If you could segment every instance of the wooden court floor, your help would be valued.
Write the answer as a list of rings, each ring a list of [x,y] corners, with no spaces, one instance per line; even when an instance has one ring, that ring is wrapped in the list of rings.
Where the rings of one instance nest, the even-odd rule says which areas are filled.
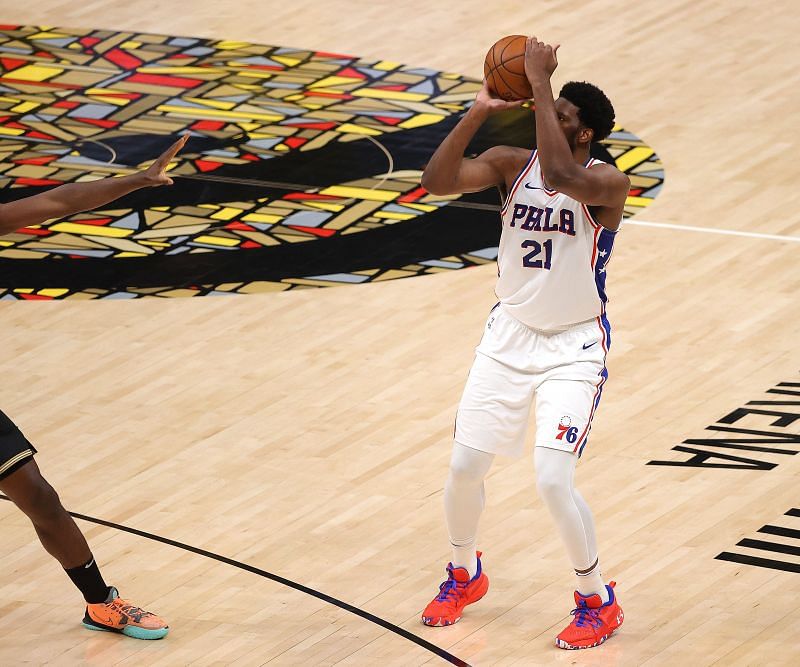
[[[93,302],[1,303],[0,404],[39,448],[38,463],[70,510],[194,547],[307,586],[394,624],[472,665],[800,665],[800,344],[800,196],[794,123],[800,100],[800,14],[795,3],[611,1],[480,2],[248,1],[175,3],[42,0],[25,4],[1,1],[4,21],[239,39],[384,58],[478,77],[487,46],[506,33],[528,33],[562,43],[557,82],[585,77],[608,91],[620,122],[657,150],[666,168],[665,189],[640,219],[663,226],[626,224],[618,240],[608,282],[614,339],[603,402],[578,473],[579,486],[596,513],[605,575],[615,580],[627,621],[617,636],[593,651],[559,652],[551,643],[570,610],[572,578],[564,553],[534,488],[532,458],[497,462],[487,482],[488,503],[479,534],[492,590],[455,627],[424,628],[417,618],[437,587],[449,556],[441,503],[454,413],[486,312],[493,303],[494,266],[379,284],[240,297]],[[5,501],[0,504],[0,665],[409,665],[447,663],[428,648],[348,610],[227,561],[89,521],[80,521],[108,580],[130,598],[166,616],[173,630],[165,641],[148,643],[82,631],[80,596],[39,544],[25,517]]]

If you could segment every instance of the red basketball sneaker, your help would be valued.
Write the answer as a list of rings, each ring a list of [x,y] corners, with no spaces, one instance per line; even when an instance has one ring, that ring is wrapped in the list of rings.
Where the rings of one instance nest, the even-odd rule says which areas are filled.
[[[604,642],[623,624],[624,614],[615,597],[614,588],[616,582],[612,582],[606,588],[609,594],[609,601],[603,604],[599,595],[584,596],[575,590],[574,596],[577,607],[570,613],[574,616],[572,621],[557,637],[555,642],[558,647],[564,649],[582,649],[598,646]]]
[[[448,574],[448,579],[440,585],[439,593],[428,605],[422,613],[422,622],[427,626],[446,626],[454,624],[461,618],[463,610],[466,606],[479,600],[488,592],[489,582],[488,577],[483,573],[480,558],[482,552],[477,552],[478,559],[476,575],[470,580],[468,570],[462,567],[454,568],[452,563],[448,563],[446,570]]]

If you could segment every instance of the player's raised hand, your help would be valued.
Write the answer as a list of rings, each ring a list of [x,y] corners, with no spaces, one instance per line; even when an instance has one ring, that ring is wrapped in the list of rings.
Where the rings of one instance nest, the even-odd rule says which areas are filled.
[[[534,36],[528,38],[526,43],[525,60],[525,72],[532,86],[549,80],[558,65],[557,54],[560,45],[550,45],[543,43]]]
[[[482,87],[476,96],[475,105],[485,110],[491,114],[517,108],[523,104],[528,100],[519,100],[507,101],[494,96],[491,91],[486,80],[484,80]]]
[[[145,170],[141,172],[147,185],[152,187],[164,185],[173,185],[173,180],[165,173],[174,156],[184,147],[189,137],[188,133],[182,136],[176,141],[165,151]]]

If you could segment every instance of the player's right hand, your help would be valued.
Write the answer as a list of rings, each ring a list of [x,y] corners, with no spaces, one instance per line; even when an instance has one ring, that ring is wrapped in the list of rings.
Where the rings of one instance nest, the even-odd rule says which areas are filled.
[[[153,187],[164,185],[172,185],[173,181],[166,173],[168,167],[172,160],[178,152],[186,143],[189,137],[188,133],[182,136],[176,141],[165,151],[145,170],[140,172],[145,181],[146,185]]]

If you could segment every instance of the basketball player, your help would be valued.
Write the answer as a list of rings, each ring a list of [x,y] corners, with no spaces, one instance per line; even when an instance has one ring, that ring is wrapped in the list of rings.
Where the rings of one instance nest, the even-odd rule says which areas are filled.
[[[624,617],[611,584],[606,585],[601,575],[592,513],[573,483],[577,461],[584,449],[606,377],[605,357],[610,345],[610,327],[605,314],[605,273],[629,188],[629,178],[611,165],[590,158],[590,143],[606,138],[614,125],[614,111],[607,97],[591,83],[566,83],[555,101],[549,80],[557,66],[556,49],[533,38],[526,43],[525,72],[534,94],[537,149],[533,151],[496,145],[474,159],[464,159],[465,147],[488,116],[522,104],[493,98],[485,82],[472,107],[438,148],[424,171],[422,184],[430,192],[441,195],[478,191],[494,186],[504,193],[496,291],[499,301],[489,315],[457,413],[454,445],[445,491],[445,516],[452,548],[452,562],[446,566],[448,577],[422,615],[422,622],[435,627],[457,623],[465,606],[479,600],[489,588],[476,547],[477,524],[485,503],[483,481],[496,454],[521,456],[532,399],[536,400],[535,462],[538,492],[552,515],[577,577],[573,621],[556,637],[556,645],[567,650],[601,645],[621,624]]]
[[[164,620],[120,598],[116,588],[106,585],[84,536],[62,505],[56,492],[43,477],[33,457],[37,451],[9,418],[0,411],[0,491],[10,498],[30,519],[44,548],[61,564],[69,577],[85,598],[86,608],[83,625],[89,629],[115,632],[141,639],[160,639],[168,633],[168,627]],[[61,186],[24,199],[0,205],[0,236],[24,227],[98,207],[141,188],[173,184],[166,172],[169,163],[186,142],[188,134],[178,140],[147,169],[127,176]]]

